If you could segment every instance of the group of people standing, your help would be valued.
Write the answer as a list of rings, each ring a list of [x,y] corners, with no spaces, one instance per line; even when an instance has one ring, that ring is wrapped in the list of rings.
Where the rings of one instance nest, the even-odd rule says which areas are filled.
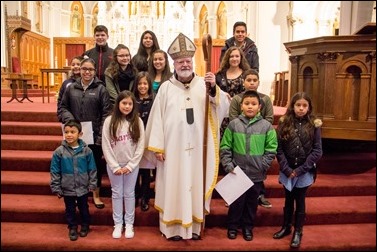
[[[160,49],[155,34],[151,31],[145,31],[142,35],[138,54],[131,58],[130,49],[121,43],[114,50],[107,45],[108,31],[104,25],[99,25],[94,28],[95,47],[72,59],[71,65],[72,75],[68,80],[64,81],[59,92],[57,113],[60,122],[66,124],[73,121],[80,122],[90,122],[92,126],[94,143],[83,143],[90,151],[96,166],[96,184],[92,190],[94,206],[99,209],[104,209],[105,205],[100,198],[102,175],[105,171],[109,176],[112,192],[112,202],[114,225],[113,238],[120,238],[125,225],[125,238],[132,238],[134,234],[133,226],[136,202],[141,199],[141,209],[146,212],[149,208],[151,171],[155,166],[143,158],[145,144],[144,131],[152,104],[160,83],[170,78],[171,74],[168,63],[167,54]],[[73,196],[73,200],[83,195],[65,195],[65,186],[76,187],[75,173],[77,168],[81,172],[87,171],[87,167],[74,167],[58,158],[51,166],[51,186],[53,193],[62,196]],[[66,207],[66,214],[68,222],[70,240],[76,240],[84,233],[77,231],[78,226],[75,217],[75,208]],[[66,147],[72,163],[75,157],[76,144],[82,141],[77,140],[74,145],[67,147],[65,139],[61,145]],[[81,223],[82,229],[89,230],[88,220]],[[70,180],[69,185],[62,182],[66,180]]]
[[[313,182],[312,168],[322,155],[319,119],[315,118],[310,98],[304,93],[294,94],[286,113],[280,120],[276,131],[273,126],[273,106],[269,97],[257,91],[259,84],[259,56],[254,42],[248,36],[246,22],[235,22],[233,29],[233,37],[225,41],[220,58],[220,69],[215,73],[207,72],[203,78],[196,75],[193,70],[193,58],[196,48],[193,42],[182,33],[177,36],[166,52],[160,49],[156,35],[148,30],[142,34],[137,54],[133,58],[127,46],[119,44],[114,50],[107,45],[108,33],[106,26],[99,25],[94,28],[96,47],[71,60],[72,77],[63,83],[58,98],[58,118],[64,125],[64,140],[54,153],[51,165],[51,187],[54,194],[64,198],[70,239],[77,240],[78,236],[86,236],[89,231],[90,218],[87,200],[89,191],[93,192],[93,204],[100,209],[105,206],[99,196],[102,174],[106,169],[111,183],[114,227],[112,238],[120,238],[125,227],[125,238],[132,238],[134,234],[135,207],[141,198],[141,209],[146,212],[149,208],[151,178],[155,176],[155,193],[154,208],[159,211],[160,232],[169,240],[178,241],[182,239],[200,240],[205,216],[210,213],[210,204],[213,190],[218,178],[219,167],[229,174],[238,165],[255,184],[228,207],[228,239],[236,239],[238,228],[242,228],[243,238],[250,242],[253,238],[254,221],[258,205],[271,208],[271,204],[265,197],[264,181],[273,160],[277,157],[280,165],[279,183],[284,184],[285,194],[284,221],[283,228],[272,237],[279,239],[291,233],[294,205],[296,200],[295,231],[290,245],[297,248],[300,244],[305,213],[305,200],[306,190]],[[87,144],[79,138],[82,134],[80,122],[92,122],[94,143]],[[82,217],[80,233],[75,217],[76,201]],[[173,61],[174,71],[169,70],[168,53]]]

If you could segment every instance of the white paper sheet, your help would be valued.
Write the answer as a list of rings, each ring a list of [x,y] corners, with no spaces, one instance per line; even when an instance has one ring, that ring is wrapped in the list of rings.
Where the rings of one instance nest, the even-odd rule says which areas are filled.
[[[89,145],[90,144],[94,144],[93,133],[93,129],[91,120],[86,122],[81,122],[83,135],[81,138],[85,143]]]
[[[234,170],[235,174],[231,173],[229,173],[225,176],[216,184],[215,188],[229,206],[232,203],[246,191],[255,184],[246,176],[246,175],[241,169],[238,165]]]
[[[92,122],[90,121],[86,121],[88,122],[81,122],[82,129],[83,135],[81,138],[85,143],[89,145],[90,144],[94,144],[93,133]],[[63,138],[64,140],[64,124],[62,124],[62,128]]]

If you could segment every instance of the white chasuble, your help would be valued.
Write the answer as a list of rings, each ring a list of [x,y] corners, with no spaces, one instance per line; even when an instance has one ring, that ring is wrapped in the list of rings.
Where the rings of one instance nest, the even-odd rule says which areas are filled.
[[[225,93],[216,86],[216,97],[209,96],[210,103],[208,111],[207,148],[205,183],[205,194],[203,190],[203,149],[206,90],[203,77],[195,76],[187,88],[173,76],[161,85],[152,106],[146,129],[146,144],[148,151],[164,153],[166,159],[162,162],[157,161],[157,171],[155,189],[156,193],[155,200],[155,207],[160,213],[160,230],[168,238],[179,234],[184,239],[190,239],[193,233],[200,234],[200,226],[203,221],[203,213],[209,213],[212,193],[217,181],[219,162],[219,127],[223,119],[228,114],[229,101]],[[187,111],[192,112],[192,123],[188,116]],[[204,196],[205,198],[205,212],[203,206]]]

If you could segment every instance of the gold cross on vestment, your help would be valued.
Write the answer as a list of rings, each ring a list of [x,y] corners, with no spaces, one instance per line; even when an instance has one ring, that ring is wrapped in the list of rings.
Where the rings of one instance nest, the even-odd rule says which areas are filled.
[[[195,149],[193,148],[195,147],[191,147],[190,144],[191,143],[188,143],[188,147],[184,150],[187,151],[189,151],[189,156],[191,154],[191,150]]]

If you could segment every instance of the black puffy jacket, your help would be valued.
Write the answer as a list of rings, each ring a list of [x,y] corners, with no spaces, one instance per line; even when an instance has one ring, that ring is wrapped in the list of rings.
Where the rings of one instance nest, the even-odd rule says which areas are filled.
[[[102,126],[106,117],[110,114],[112,105],[111,105],[108,92],[103,82],[96,77],[95,78],[85,91],[84,90],[81,84],[81,78],[77,79],[76,82],[67,87],[64,93],[61,103],[61,112],[60,116],[63,124],[72,119],[80,120],[80,122],[91,121],[93,128],[93,135],[95,144],[101,145]]]

